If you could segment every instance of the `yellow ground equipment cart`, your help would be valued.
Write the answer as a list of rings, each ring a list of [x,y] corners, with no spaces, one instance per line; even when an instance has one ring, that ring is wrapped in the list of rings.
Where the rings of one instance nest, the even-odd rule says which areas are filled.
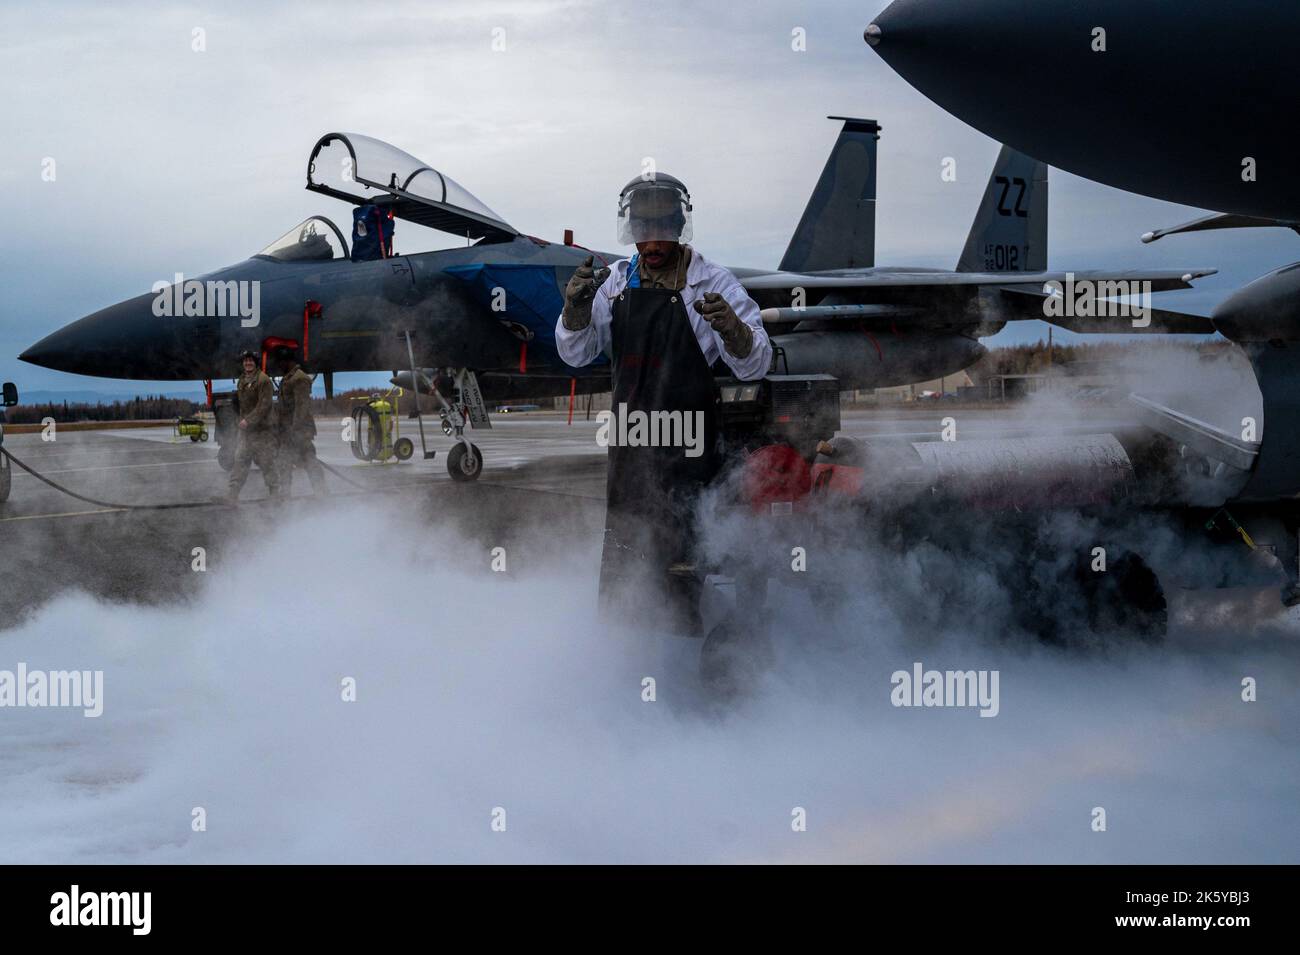
[[[399,399],[403,393],[402,388],[394,388],[383,394],[373,393],[367,398],[357,398],[351,413],[353,427],[352,432],[351,449],[354,456],[363,461],[386,463],[392,460],[406,461],[412,457],[414,450],[413,441],[399,435]]]
[[[187,436],[193,443],[209,441],[209,432],[206,421],[202,417],[194,416],[190,417],[178,417],[174,422],[174,434],[177,441]]]

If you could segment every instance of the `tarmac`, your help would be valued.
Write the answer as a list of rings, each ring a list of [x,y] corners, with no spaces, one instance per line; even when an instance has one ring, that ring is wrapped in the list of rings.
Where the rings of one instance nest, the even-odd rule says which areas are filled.
[[[595,615],[595,577],[604,509],[604,459],[594,420],[533,413],[495,416],[492,430],[472,433],[487,462],[479,482],[455,484],[445,470],[446,436],[426,434],[436,459],[422,461],[414,422],[401,424],[418,448],[408,464],[360,464],[326,419],[318,419],[320,456],[365,491],[330,476],[331,497],[318,501],[300,474],[291,501],[271,505],[255,472],[239,506],[134,511],[85,505],[15,471],[11,499],[0,507],[0,668],[104,670],[104,717],[51,709],[0,710],[0,854],[12,862],[675,861],[1294,862],[1300,855],[1294,823],[1297,619],[1258,629],[1216,595],[1171,595],[1171,638],[1162,648],[1092,656],[1002,645],[972,607],[943,635],[895,618],[880,593],[946,584],[942,579],[862,574],[863,597],[824,626],[794,591],[781,593],[779,665],[754,699],[721,710],[697,685],[698,644],[642,626],[635,639],[618,639]],[[163,428],[6,436],[5,448],[46,475],[88,496],[125,504],[203,502],[226,485],[213,445],[178,442]],[[1064,420],[927,402],[918,408],[844,412],[843,434],[933,440],[950,415],[965,436],[1063,430]],[[971,709],[897,708],[890,674],[918,667],[1001,672],[1000,715],[985,720]],[[499,545],[509,553],[510,574],[488,573],[487,554]],[[360,703],[340,702],[341,677],[357,677]],[[487,824],[497,806],[510,807],[508,835]],[[192,807],[210,811],[210,832],[191,830]],[[809,831],[791,832],[792,806],[808,809]],[[1259,703],[1241,700],[1245,678],[1259,679]],[[200,546],[211,571],[202,581],[191,564]],[[1096,806],[1109,812],[1110,834],[1093,829]],[[1067,426],[1101,430],[1108,411]],[[658,703],[645,702],[645,676],[658,680]],[[1260,598],[1278,617],[1276,589]]]
[[[173,546],[218,553],[224,541],[255,528],[276,513],[258,471],[252,470],[237,510],[208,503],[227,486],[215,443],[176,438],[169,427],[57,431],[52,442],[37,434],[6,434],[5,448],[42,475],[85,496],[124,507],[103,507],[76,500],[15,467],[10,500],[0,505],[0,567],[48,567],[34,585],[0,590],[0,618],[12,620],[71,586],[114,600],[162,601],[189,577],[188,559],[178,560],[172,573],[157,555]],[[435,457],[424,460],[416,422],[402,420],[402,433],[416,443],[411,461],[379,464],[358,461],[342,438],[341,423],[318,419],[318,457],[353,483],[327,473],[331,500],[315,501],[305,474],[296,471],[293,495],[281,508],[328,507],[340,510],[377,497],[393,497],[414,509],[413,520],[452,522],[462,534],[494,541],[535,538],[534,530],[559,520],[597,536],[602,528],[606,453],[596,440],[598,420],[577,415],[570,425],[563,413],[495,414],[491,428],[472,431],[471,438],[484,455],[485,469],[479,480],[462,485],[451,480],[444,461],[453,441],[426,419],[424,445]],[[963,436],[1004,435],[1106,427],[1105,411],[1093,412],[1091,421],[1021,420],[1014,411],[965,410],[945,402],[927,402],[922,407],[845,410],[841,434],[909,441],[938,439],[944,417],[957,415]],[[187,503],[200,506],[164,510],[130,509],[137,506]]]
[[[575,421],[571,429],[560,416],[498,416],[491,428],[471,435],[489,463],[478,482],[460,485],[450,479],[444,462],[452,441],[426,422],[426,442],[436,458],[423,461],[416,427],[402,428],[417,444],[412,461],[379,464],[357,461],[346,443],[330,440],[332,424],[319,420],[318,457],[364,491],[328,473],[329,501],[314,500],[306,475],[296,471],[293,497],[281,505],[271,503],[256,467],[250,474],[237,509],[207,503],[226,488],[227,473],[218,465],[216,443],[175,439],[170,428],[56,432],[55,441],[43,441],[40,434],[7,434],[4,447],[31,468],[84,496],[129,507],[98,507],[65,495],[15,466],[10,499],[0,506],[0,568],[43,567],[41,575],[26,575],[23,588],[0,587],[0,618],[12,622],[67,588],[77,588],[108,599],[156,602],[174,598],[192,580],[188,555],[195,546],[217,559],[224,544],[284,512],[307,507],[329,507],[344,515],[358,504],[381,497],[398,499],[415,510],[413,519],[455,523],[462,531],[500,540],[562,514],[599,532],[603,512],[604,450],[595,443],[596,421]],[[129,506],[192,503],[199,507],[161,510],[131,510]],[[159,560],[159,554],[176,549],[176,561]]]

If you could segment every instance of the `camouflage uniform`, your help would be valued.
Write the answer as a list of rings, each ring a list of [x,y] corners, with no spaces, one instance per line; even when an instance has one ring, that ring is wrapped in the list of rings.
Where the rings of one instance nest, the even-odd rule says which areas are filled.
[[[328,493],[324,472],[314,450],[315,425],[310,405],[311,378],[295,363],[282,379],[279,395],[278,422],[280,433],[280,476],[286,494],[291,490],[294,466],[300,467],[306,470],[316,495]]]
[[[238,381],[238,403],[240,420],[247,421],[247,429],[241,429],[239,445],[230,474],[228,496],[232,501],[237,498],[248,476],[251,465],[256,462],[271,495],[278,498],[280,491],[279,474],[276,467],[276,445],[274,427],[273,386],[269,377],[258,369],[252,375],[242,374]]]

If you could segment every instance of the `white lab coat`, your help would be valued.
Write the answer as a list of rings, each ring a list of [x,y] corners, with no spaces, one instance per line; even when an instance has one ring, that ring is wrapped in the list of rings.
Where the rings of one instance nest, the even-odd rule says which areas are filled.
[[[768,370],[772,353],[771,344],[761,320],[759,308],[730,271],[709,261],[692,248],[682,295],[687,313],[707,364],[712,365],[720,355],[738,379],[752,380],[762,377]],[[572,367],[585,366],[610,349],[611,301],[626,288],[630,259],[622,259],[612,264],[610,275],[597,291],[592,306],[592,322],[585,328],[576,332],[565,328],[561,317],[557,322],[555,336],[559,356]],[[721,337],[695,310],[692,304],[706,292],[717,292],[729,303],[739,319],[749,325],[753,333],[753,347],[746,358],[737,358],[727,351]]]

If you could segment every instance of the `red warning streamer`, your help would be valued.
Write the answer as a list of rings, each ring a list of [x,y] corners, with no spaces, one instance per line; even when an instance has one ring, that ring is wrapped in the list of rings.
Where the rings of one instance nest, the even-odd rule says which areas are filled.
[[[304,364],[309,358],[309,318],[319,318],[322,312],[322,307],[319,302],[312,300],[307,300],[304,305],[303,318],[302,351],[302,360]]]

